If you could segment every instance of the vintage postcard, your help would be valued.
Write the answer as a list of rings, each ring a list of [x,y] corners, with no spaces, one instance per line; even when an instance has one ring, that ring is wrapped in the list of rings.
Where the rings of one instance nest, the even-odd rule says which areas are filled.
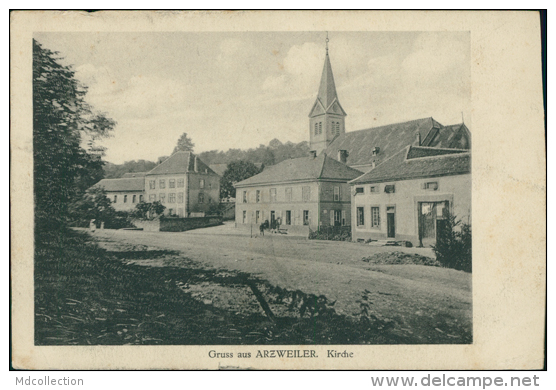
[[[537,369],[544,365],[546,270],[545,140],[539,15],[534,12],[298,12],[20,12],[11,13],[11,202],[13,367],[28,369]]]

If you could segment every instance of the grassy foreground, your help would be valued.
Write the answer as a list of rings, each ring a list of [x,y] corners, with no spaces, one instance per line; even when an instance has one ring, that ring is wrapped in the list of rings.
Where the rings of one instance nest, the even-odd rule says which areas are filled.
[[[176,252],[162,251],[143,251],[111,252],[101,249],[83,233],[71,231],[61,235],[50,234],[37,240],[35,246],[35,344],[40,345],[89,345],[206,344],[372,344],[413,343],[388,332],[392,324],[372,315],[367,315],[363,304],[361,318],[355,319],[337,314],[325,297],[284,290],[240,272],[222,272],[204,269],[192,262],[190,267],[148,267],[131,264],[127,260],[162,256],[183,259]],[[267,315],[226,310],[194,298],[179,287],[185,283],[198,283],[204,281],[234,288],[254,287],[254,292],[264,291],[267,300],[288,305],[289,314],[271,318]]]

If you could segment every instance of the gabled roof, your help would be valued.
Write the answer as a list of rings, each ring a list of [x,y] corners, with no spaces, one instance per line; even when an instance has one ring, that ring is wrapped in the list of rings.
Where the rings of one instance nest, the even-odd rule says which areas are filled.
[[[327,156],[323,153],[316,157],[305,157],[285,160],[275,165],[268,167],[262,172],[252,177],[235,184],[235,187],[241,187],[254,185],[269,184],[285,182],[309,181],[318,179],[327,180],[342,180],[346,181],[351,180],[361,175],[361,172]]]
[[[431,117],[421,119],[350,132],[338,136],[325,150],[328,155],[337,156],[338,150],[347,150],[349,153],[347,164],[351,166],[363,165],[367,165],[371,163],[373,159],[377,159],[379,163],[386,160],[405,146],[415,143],[419,134],[421,140],[424,140],[433,128],[442,128],[443,126]],[[375,147],[379,148],[378,156],[373,156],[372,152]]]
[[[316,101],[310,113],[310,117],[326,113],[331,113],[346,116],[346,114],[339,102],[336,89],[328,52],[327,51],[326,55],[318,93]]]
[[[466,150],[446,149],[441,149],[425,147],[421,147],[409,145],[375,168],[354,180],[349,183],[353,185],[358,184],[385,182],[431,177],[446,176],[471,173],[471,169],[470,152]]]
[[[130,191],[144,191],[144,187],[145,183],[144,177],[138,177],[134,178],[127,178],[107,179],[103,179],[91,187],[90,189],[100,187],[104,188],[107,192]]]
[[[188,172],[195,172],[195,158],[197,158],[197,171],[199,172],[216,174],[216,173],[191,152],[179,151],[174,154],[150,171],[146,173],[146,176],[169,174],[184,174]]]

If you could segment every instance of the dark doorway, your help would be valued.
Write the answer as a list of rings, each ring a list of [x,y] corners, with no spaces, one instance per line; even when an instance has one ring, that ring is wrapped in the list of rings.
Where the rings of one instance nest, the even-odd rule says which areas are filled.
[[[395,238],[395,207],[391,206],[387,206],[387,237],[390,238]]]

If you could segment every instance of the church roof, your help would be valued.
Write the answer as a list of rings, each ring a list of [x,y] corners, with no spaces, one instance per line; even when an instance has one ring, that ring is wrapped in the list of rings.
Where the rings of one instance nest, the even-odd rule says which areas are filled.
[[[347,164],[351,166],[363,165],[367,165],[371,163],[373,159],[377,159],[379,162],[387,159],[404,147],[414,143],[419,135],[421,140],[424,140],[433,128],[442,128],[443,126],[431,117],[421,119],[350,132],[338,136],[324,151],[329,155],[336,156],[339,150],[347,150],[349,154],[347,160]],[[378,148],[378,152],[376,156],[372,155],[374,147]]]
[[[215,174],[214,171],[205,164],[197,157],[192,152],[180,151],[174,154],[150,171],[145,174],[148,176],[166,174],[182,174],[195,171],[195,159],[197,159],[197,171],[203,173],[210,173]]]
[[[432,177],[466,174],[471,172],[471,156],[469,150],[445,149],[422,147],[408,145],[378,166],[365,174],[350,182],[350,184],[358,184],[373,183],[414,179]]]
[[[328,53],[327,50],[318,93],[316,101],[311,111],[310,117],[326,113],[331,113],[346,116],[345,112],[341,106],[337,94],[334,78]]]
[[[133,178],[125,178],[107,179],[103,179],[91,187],[91,189],[102,187],[105,191],[109,192],[130,191],[144,191],[144,187],[145,183],[144,177],[137,177]]]
[[[448,148],[455,148],[470,149],[470,132],[464,123],[441,127],[441,128],[436,131],[430,133],[423,144],[431,147]]]
[[[323,153],[316,157],[305,157],[285,160],[275,165],[267,167],[264,171],[252,177],[235,184],[235,187],[239,187],[287,182],[307,181],[316,180],[351,180],[361,175],[361,172],[327,156]]]

